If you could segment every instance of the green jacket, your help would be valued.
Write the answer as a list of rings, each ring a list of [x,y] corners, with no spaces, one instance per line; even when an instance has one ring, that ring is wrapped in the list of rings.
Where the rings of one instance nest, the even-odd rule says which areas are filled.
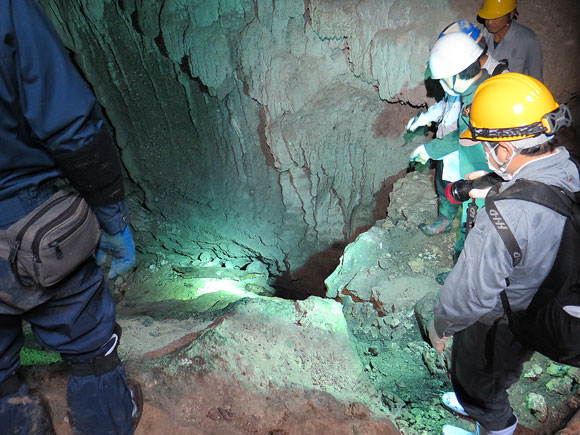
[[[459,149],[460,175],[463,178],[468,173],[479,170],[489,171],[485,155],[484,147],[481,143],[468,147],[463,146],[459,144],[459,135],[468,128],[468,117],[463,116],[463,109],[472,102],[474,93],[478,86],[491,76],[483,69],[482,76],[469,87],[466,92],[461,95],[461,106],[460,115],[458,121],[458,128],[440,139],[434,139],[425,144],[425,148],[431,159],[438,160]]]

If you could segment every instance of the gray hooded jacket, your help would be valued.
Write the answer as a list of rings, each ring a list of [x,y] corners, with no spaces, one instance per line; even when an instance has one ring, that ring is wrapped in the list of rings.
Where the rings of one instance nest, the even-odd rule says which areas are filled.
[[[506,277],[510,283],[507,293],[513,311],[518,311],[526,308],[551,269],[556,257],[566,218],[543,206],[528,201],[506,199],[497,202],[496,206],[513,233],[522,251],[522,261],[514,268],[510,255],[499,234],[483,209],[478,213],[475,225],[466,240],[464,249],[446,281],[434,306],[435,329],[440,337],[449,336],[468,327],[478,321],[488,324],[503,316],[504,312],[499,295],[505,289]],[[557,153],[532,161],[521,168],[512,181],[503,183],[502,189],[506,189],[520,178],[538,181],[566,188],[571,191],[580,191],[579,173],[565,148],[559,147]]]

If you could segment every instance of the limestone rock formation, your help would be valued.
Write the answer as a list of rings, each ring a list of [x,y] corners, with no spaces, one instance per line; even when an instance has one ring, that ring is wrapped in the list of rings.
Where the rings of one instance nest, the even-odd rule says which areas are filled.
[[[424,206],[431,174],[412,172],[394,185],[389,215],[347,247],[336,272],[327,281],[329,298],[310,297],[300,302],[270,297],[265,275],[255,271],[240,272],[223,267],[193,268],[178,263],[179,255],[152,258],[134,274],[110,284],[118,300],[118,319],[124,330],[119,350],[130,376],[142,382],[146,405],[142,425],[136,434],[231,434],[266,433],[295,435],[310,433],[367,434],[396,434],[399,430],[408,435],[439,433],[443,424],[454,424],[473,430],[473,424],[443,409],[439,399],[441,392],[449,390],[449,347],[442,357],[428,345],[418,322],[425,322],[439,287],[434,280],[436,273],[451,266],[450,252],[453,236],[427,238],[408,220],[401,218],[410,210],[424,210],[426,220],[435,213]],[[520,420],[519,434],[550,435],[565,426],[572,413],[580,407],[578,391],[579,370],[548,362],[546,358],[535,356],[525,368],[522,380],[510,389],[511,401]],[[38,348],[28,331],[24,359],[28,366],[24,375],[32,387],[42,392],[52,405],[58,435],[70,434],[65,408],[66,368],[55,355]],[[542,395],[545,407],[529,399]],[[413,271],[408,263],[417,260]]]
[[[435,217],[435,198],[428,172],[405,174],[411,149],[430,139],[422,133],[404,134],[405,121],[435,100],[423,81],[428,52],[441,28],[460,17],[473,20],[482,0],[39,0],[105,109],[116,135],[126,172],[133,229],[139,250],[139,266],[133,274],[110,283],[119,302],[120,323],[126,328],[121,349],[130,374],[143,382],[147,409],[140,430],[142,434],[239,433],[296,434],[300,433],[397,434],[393,422],[408,434],[436,432],[446,422],[472,427],[441,409],[437,396],[450,387],[447,376],[448,358],[437,356],[425,341],[416,319],[426,319],[428,303],[439,290],[432,277],[451,266],[450,249],[455,234],[449,233],[428,244],[415,225]],[[579,111],[580,10],[576,0],[519,1],[520,22],[534,29],[543,43],[546,83],[558,100]],[[539,434],[558,429],[578,405],[576,375],[553,376],[539,357],[512,391],[522,425]],[[27,379],[51,400],[59,434],[69,434],[65,407],[65,368],[58,363],[27,370]],[[541,393],[550,411],[542,423],[524,407],[525,397]],[[274,288],[289,287],[291,297],[323,294],[325,277],[329,301],[313,297],[298,302],[271,298]],[[52,363],[56,358],[31,345],[24,353],[33,363],[39,356]]]
[[[407,165],[407,157],[414,144],[403,132],[404,122],[422,106],[432,102],[422,82],[429,49],[440,29],[457,18],[474,19],[480,0],[437,2],[425,0],[396,1],[368,0],[244,0],[184,1],[100,0],[92,1],[40,0],[83,73],[93,86],[115,130],[129,180],[133,181],[133,223],[142,252],[168,249],[205,264],[208,254],[213,261],[242,268],[256,259],[268,266],[269,272],[307,293],[312,282],[302,271],[314,255],[354,237],[361,227],[368,227],[386,211],[378,207],[385,197],[384,182]],[[522,22],[536,29],[544,46],[547,84],[565,101],[577,93],[580,79],[572,62],[579,60],[578,13],[574,0],[551,1],[549,10],[529,0],[519,1]]]

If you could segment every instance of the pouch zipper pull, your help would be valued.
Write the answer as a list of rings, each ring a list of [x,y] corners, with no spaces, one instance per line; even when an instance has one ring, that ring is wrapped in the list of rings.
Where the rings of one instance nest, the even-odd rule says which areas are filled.
[[[63,258],[63,253],[57,241],[54,241],[49,244],[50,247],[54,247],[56,252],[56,257],[59,261],[60,260]]]
[[[16,260],[17,255],[21,244],[21,241],[20,240],[16,240],[10,254],[9,258],[9,262],[12,264],[14,264]]]

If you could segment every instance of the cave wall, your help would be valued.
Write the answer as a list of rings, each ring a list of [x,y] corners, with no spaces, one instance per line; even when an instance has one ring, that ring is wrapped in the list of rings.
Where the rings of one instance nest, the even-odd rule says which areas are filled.
[[[271,274],[289,274],[303,267],[313,255],[349,238],[386,210],[378,209],[386,179],[406,167],[408,154],[415,144],[402,134],[407,119],[416,113],[418,106],[432,103],[422,83],[428,51],[440,29],[457,18],[474,19],[481,1],[383,0],[85,0],[40,0],[86,78],[92,85],[113,126],[132,188],[133,223],[141,251],[150,253],[163,247],[196,261],[210,261],[240,267],[257,259],[268,265]],[[533,28],[541,38],[544,50],[546,83],[558,97],[574,98],[580,85],[578,68],[569,66],[580,58],[577,0],[556,0],[549,7],[522,0],[520,22]]]

